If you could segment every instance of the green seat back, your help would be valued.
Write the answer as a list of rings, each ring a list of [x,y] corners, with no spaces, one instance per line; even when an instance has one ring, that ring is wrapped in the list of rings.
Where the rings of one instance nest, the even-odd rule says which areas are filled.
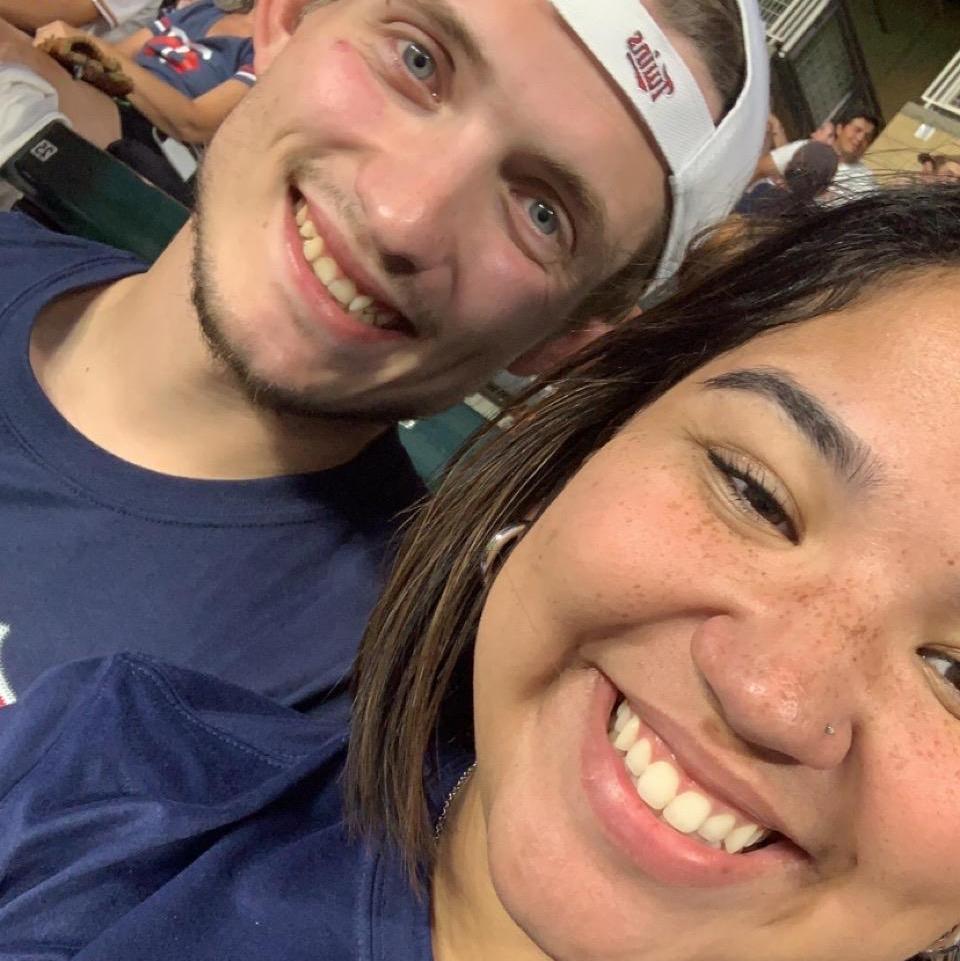
[[[0,175],[12,183],[39,212],[62,231],[130,251],[147,262],[155,260],[189,216],[187,208],[141,178],[123,163],[93,145],[58,120],[47,125],[3,165]]]

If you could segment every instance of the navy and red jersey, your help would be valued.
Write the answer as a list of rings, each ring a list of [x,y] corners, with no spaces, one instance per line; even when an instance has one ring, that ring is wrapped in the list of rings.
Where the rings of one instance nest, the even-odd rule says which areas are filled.
[[[228,80],[236,79],[248,85],[255,83],[253,41],[250,37],[206,36],[211,27],[226,15],[210,0],[198,0],[186,7],[170,13],[154,21],[149,28],[154,35],[135,58],[139,65],[152,72],[190,98],[201,96]]]

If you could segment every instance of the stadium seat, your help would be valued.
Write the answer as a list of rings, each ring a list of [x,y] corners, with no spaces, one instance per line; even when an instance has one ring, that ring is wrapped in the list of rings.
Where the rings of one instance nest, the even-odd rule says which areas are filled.
[[[464,446],[487,423],[486,419],[466,404],[461,403],[437,415],[420,420],[400,422],[400,438],[419,475],[430,487],[434,487],[439,480],[443,470],[454,454]]]
[[[153,262],[188,217],[189,209],[145,181],[126,165],[88,142],[58,120],[44,127],[0,168],[0,175],[24,194],[24,207],[54,228],[130,251],[148,262]]]
[[[188,209],[134,173],[127,165],[89,143],[59,121],[44,127],[0,169],[0,174],[24,194],[24,207],[52,228],[128,250],[149,263],[154,261],[189,215]],[[448,460],[485,422],[485,418],[465,404],[460,404],[436,416],[402,424],[400,436],[422,478],[433,486]]]

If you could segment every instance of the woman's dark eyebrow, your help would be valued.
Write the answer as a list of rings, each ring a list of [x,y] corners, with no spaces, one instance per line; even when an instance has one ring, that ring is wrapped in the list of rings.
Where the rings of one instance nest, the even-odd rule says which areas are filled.
[[[848,483],[870,486],[879,481],[879,469],[876,459],[869,446],[807,390],[802,387],[788,374],[780,369],[764,367],[734,370],[709,379],[703,384],[707,389],[747,391],[776,404],[838,474]]]

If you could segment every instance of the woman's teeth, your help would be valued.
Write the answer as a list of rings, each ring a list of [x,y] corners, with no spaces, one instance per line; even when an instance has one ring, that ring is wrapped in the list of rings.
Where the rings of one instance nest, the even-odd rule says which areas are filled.
[[[743,820],[705,793],[697,790],[680,790],[683,773],[671,759],[654,758],[655,738],[624,700],[619,704],[609,733],[611,742],[622,758],[625,768],[639,795],[646,805],[660,814],[660,819],[682,834],[693,836],[714,848],[722,847],[730,854],[740,853],[765,841],[773,833],[754,823]]]
[[[383,329],[406,330],[405,322],[396,311],[378,302],[372,297],[358,290],[354,281],[347,277],[336,261],[325,250],[325,245],[315,226],[309,218],[306,205],[301,201],[296,210],[296,221],[302,241],[303,255],[316,276],[332,295],[348,312],[367,324]]]

